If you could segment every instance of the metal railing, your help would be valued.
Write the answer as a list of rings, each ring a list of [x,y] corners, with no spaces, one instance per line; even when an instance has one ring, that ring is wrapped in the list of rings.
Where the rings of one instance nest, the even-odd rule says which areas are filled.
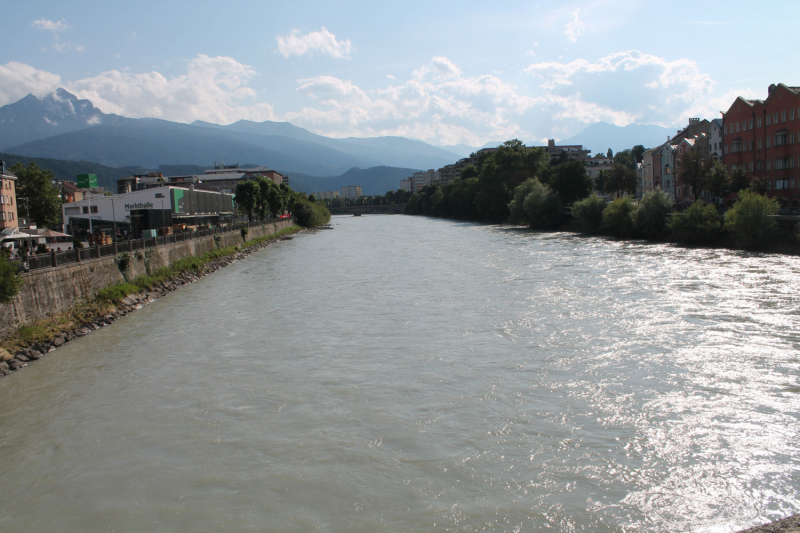
[[[108,245],[96,245],[92,247],[68,250],[60,252],[54,251],[47,253],[28,256],[26,261],[19,259],[14,259],[10,261],[17,265],[18,270],[23,272],[55,267],[119,254],[139,250],[197,239],[234,232],[240,232],[242,228],[250,228],[268,225],[272,225],[272,220],[236,223],[191,231],[182,231],[152,238],[132,239],[121,241]],[[291,221],[293,219],[279,219]]]

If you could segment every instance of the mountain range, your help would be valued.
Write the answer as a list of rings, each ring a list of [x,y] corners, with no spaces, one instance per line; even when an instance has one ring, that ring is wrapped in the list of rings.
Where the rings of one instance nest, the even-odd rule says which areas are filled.
[[[295,188],[307,192],[337,189],[344,185],[361,184],[365,194],[380,194],[399,186],[399,180],[419,169],[440,168],[485,147],[496,147],[501,141],[490,142],[481,147],[465,145],[434,146],[422,141],[392,136],[364,138],[332,138],[316,134],[287,122],[255,122],[243,120],[225,126],[199,121],[189,124],[149,118],[134,119],[102,112],[88,100],[80,99],[62,88],[42,98],[29,95],[16,102],[0,107],[0,148],[7,159],[49,161],[57,175],[66,169],[87,168],[94,164],[118,170],[96,172],[102,184],[108,175],[107,187],[113,188],[112,177],[122,172],[143,172],[147,169],[196,169],[200,172],[216,163],[238,163],[267,166],[288,175]],[[655,146],[663,142],[672,130],[655,126],[631,125],[622,128],[600,121],[560,144],[579,144],[604,153],[609,146],[616,151],[640,144]],[[58,176],[71,179],[75,176]]]

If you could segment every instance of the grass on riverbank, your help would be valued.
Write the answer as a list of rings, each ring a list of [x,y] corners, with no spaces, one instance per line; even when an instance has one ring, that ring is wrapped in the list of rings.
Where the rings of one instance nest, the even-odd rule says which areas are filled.
[[[151,275],[140,276],[128,282],[120,282],[98,290],[94,299],[81,303],[62,313],[21,327],[5,337],[0,343],[0,347],[5,349],[12,355],[22,348],[27,347],[36,342],[47,342],[58,334],[70,331],[112,311],[126,296],[150,289],[160,283],[187,272],[201,272],[205,265],[213,261],[235,254],[242,249],[238,246],[232,246],[211,251],[199,256],[190,257],[178,260],[168,267],[162,267]],[[301,231],[302,227],[295,225],[273,233],[247,241],[244,248],[249,248],[274,239]]]

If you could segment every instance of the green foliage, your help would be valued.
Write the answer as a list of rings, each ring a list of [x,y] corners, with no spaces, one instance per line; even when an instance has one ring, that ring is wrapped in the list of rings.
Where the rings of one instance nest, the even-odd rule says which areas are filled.
[[[80,249],[84,248],[84,246],[80,240],[76,237],[73,240],[73,248],[76,249]]]
[[[711,242],[719,237],[721,226],[720,217],[714,205],[704,203],[702,200],[698,200],[682,213],[674,214],[667,225],[674,239],[681,243],[698,244]]]
[[[248,215],[248,220],[252,222],[254,219],[254,210],[257,208],[260,191],[259,184],[257,181],[250,180],[248,181],[239,182],[236,186],[235,195],[236,204],[247,211]]]
[[[742,176],[744,176],[747,184],[734,190],[739,190],[743,188],[749,188],[749,179],[740,168],[733,174],[737,175],[736,180],[729,176],[726,167],[720,161],[716,160],[709,166],[706,182],[706,187],[714,197],[723,198],[732,190],[732,186],[734,181],[743,183]]]
[[[607,152],[606,157],[611,158],[615,157],[614,156],[613,152],[611,148],[608,148]]]
[[[579,200],[588,197],[592,190],[592,179],[587,175],[585,164],[581,161],[573,161],[555,166],[549,176],[548,186],[558,194],[563,204],[568,206]]]
[[[633,154],[631,149],[627,149],[617,153],[613,156],[613,160],[614,164],[618,164],[626,167],[630,169],[635,171],[636,167],[636,162]]]
[[[38,254],[44,254],[48,253],[49,249],[45,243],[40,243],[37,245],[36,252]]]
[[[736,168],[730,176],[730,182],[728,192],[733,191],[737,191],[747,189],[751,189],[751,180],[749,174],[745,172],[742,168]],[[723,164],[723,169],[725,168]]]
[[[666,233],[667,225],[667,220],[672,210],[673,202],[669,195],[660,189],[656,189],[651,192],[644,195],[640,202],[634,222],[637,232],[648,239],[657,239],[662,237]]]
[[[614,236],[618,238],[629,238],[636,236],[636,231],[634,223],[634,219],[636,215],[637,207],[631,200],[630,197],[625,196],[616,199],[607,206],[603,213],[603,226]]]
[[[97,291],[96,298],[101,301],[111,303],[118,304],[128,295],[139,291],[140,289],[137,285],[127,282],[122,282],[104,288]]]
[[[764,195],[768,192],[767,181],[765,177],[761,176],[762,177],[754,177],[750,182],[749,186],[750,190],[760,195]],[[740,189],[733,189],[736,190],[742,190]]]
[[[698,150],[692,150],[682,156],[678,169],[679,177],[678,181],[686,187],[690,187],[696,200],[701,190],[706,188],[710,169],[707,158]]]
[[[509,220],[511,224],[520,225],[527,224],[527,215],[524,208],[524,200],[533,190],[538,180],[532,179],[528,179],[517,187],[514,191],[514,196],[508,207],[510,214]]]
[[[308,201],[314,203],[318,202],[317,201],[317,198],[312,194],[311,193],[308,197]]]
[[[16,186],[17,208],[19,213],[25,212],[27,213],[19,216],[27,216],[41,226],[46,226],[58,223],[61,219],[61,200],[58,190],[52,183],[56,176],[50,171],[41,169],[33,161],[26,167],[19,163],[12,166],[10,170],[18,179]],[[28,201],[20,201],[19,198],[28,198]],[[25,211],[29,205],[30,213]]]
[[[603,212],[605,208],[605,202],[595,194],[584,199],[574,203],[572,209],[573,219],[577,225],[581,232],[594,233],[600,232],[603,228]]]
[[[329,210],[322,203],[313,203],[304,199],[295,199],[292,208],[292,213],[297,224],[306,228],[317,227],[326,224],[330,221],[331,215]]]
[[[638,179],[635,171],[624,164],[614,162],[611,170],[605,174],[605,183],[604,187],[606,193],[615,193],[619,195],[627,193],[633,195],[636,191],[636,187]]]
[[[773,216],[779,212],[780,207],[777,201],[747,190],[740,190],[737,203],[725,214],[724,224],[727,230],[734,238],[737,245],[749,248],[757,247],[765,244],[773,238],[777,231],[777,223]]]
[[[246,242],[247,240],[247,236],[249,232],[249,229],[246,227],[244,227],[240,229],[241,239],[242,237],[243,242]]]
[[[534,178],[531,191],[525,198],[523,206],[528,222],[532,228],[541,229],[551,229],[556,227],[561,224],[563,217],[563,207],[559,195],[547,186],[542,184]]]
[[[5,303],[11,302],[18,293],[22,285],[22,280],[17,271],[17,265],[3,258],[0,258],[0,302]]]

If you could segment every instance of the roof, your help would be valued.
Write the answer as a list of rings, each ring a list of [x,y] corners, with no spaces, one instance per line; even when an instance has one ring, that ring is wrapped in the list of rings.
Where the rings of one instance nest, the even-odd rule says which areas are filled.
[[[3,179],[7,179],[16,180],[17,178],[15,175],[5,170],[1,171],[0,170],[0,175]]]
[[[226,168],[210,169],[204,170],[205,174],[214,174],[237,173],[245,173],[268,172],[272,172],[276,173],[278,172],[267,167],[261,166],[249,168],[240,168],[236,167],[232,168]]]
[[[62,190],[63,190],[67,192],[78,192],[82,190],[82,189],[78,187],[75,183],[68,181],[64,180],[61,182]]]

